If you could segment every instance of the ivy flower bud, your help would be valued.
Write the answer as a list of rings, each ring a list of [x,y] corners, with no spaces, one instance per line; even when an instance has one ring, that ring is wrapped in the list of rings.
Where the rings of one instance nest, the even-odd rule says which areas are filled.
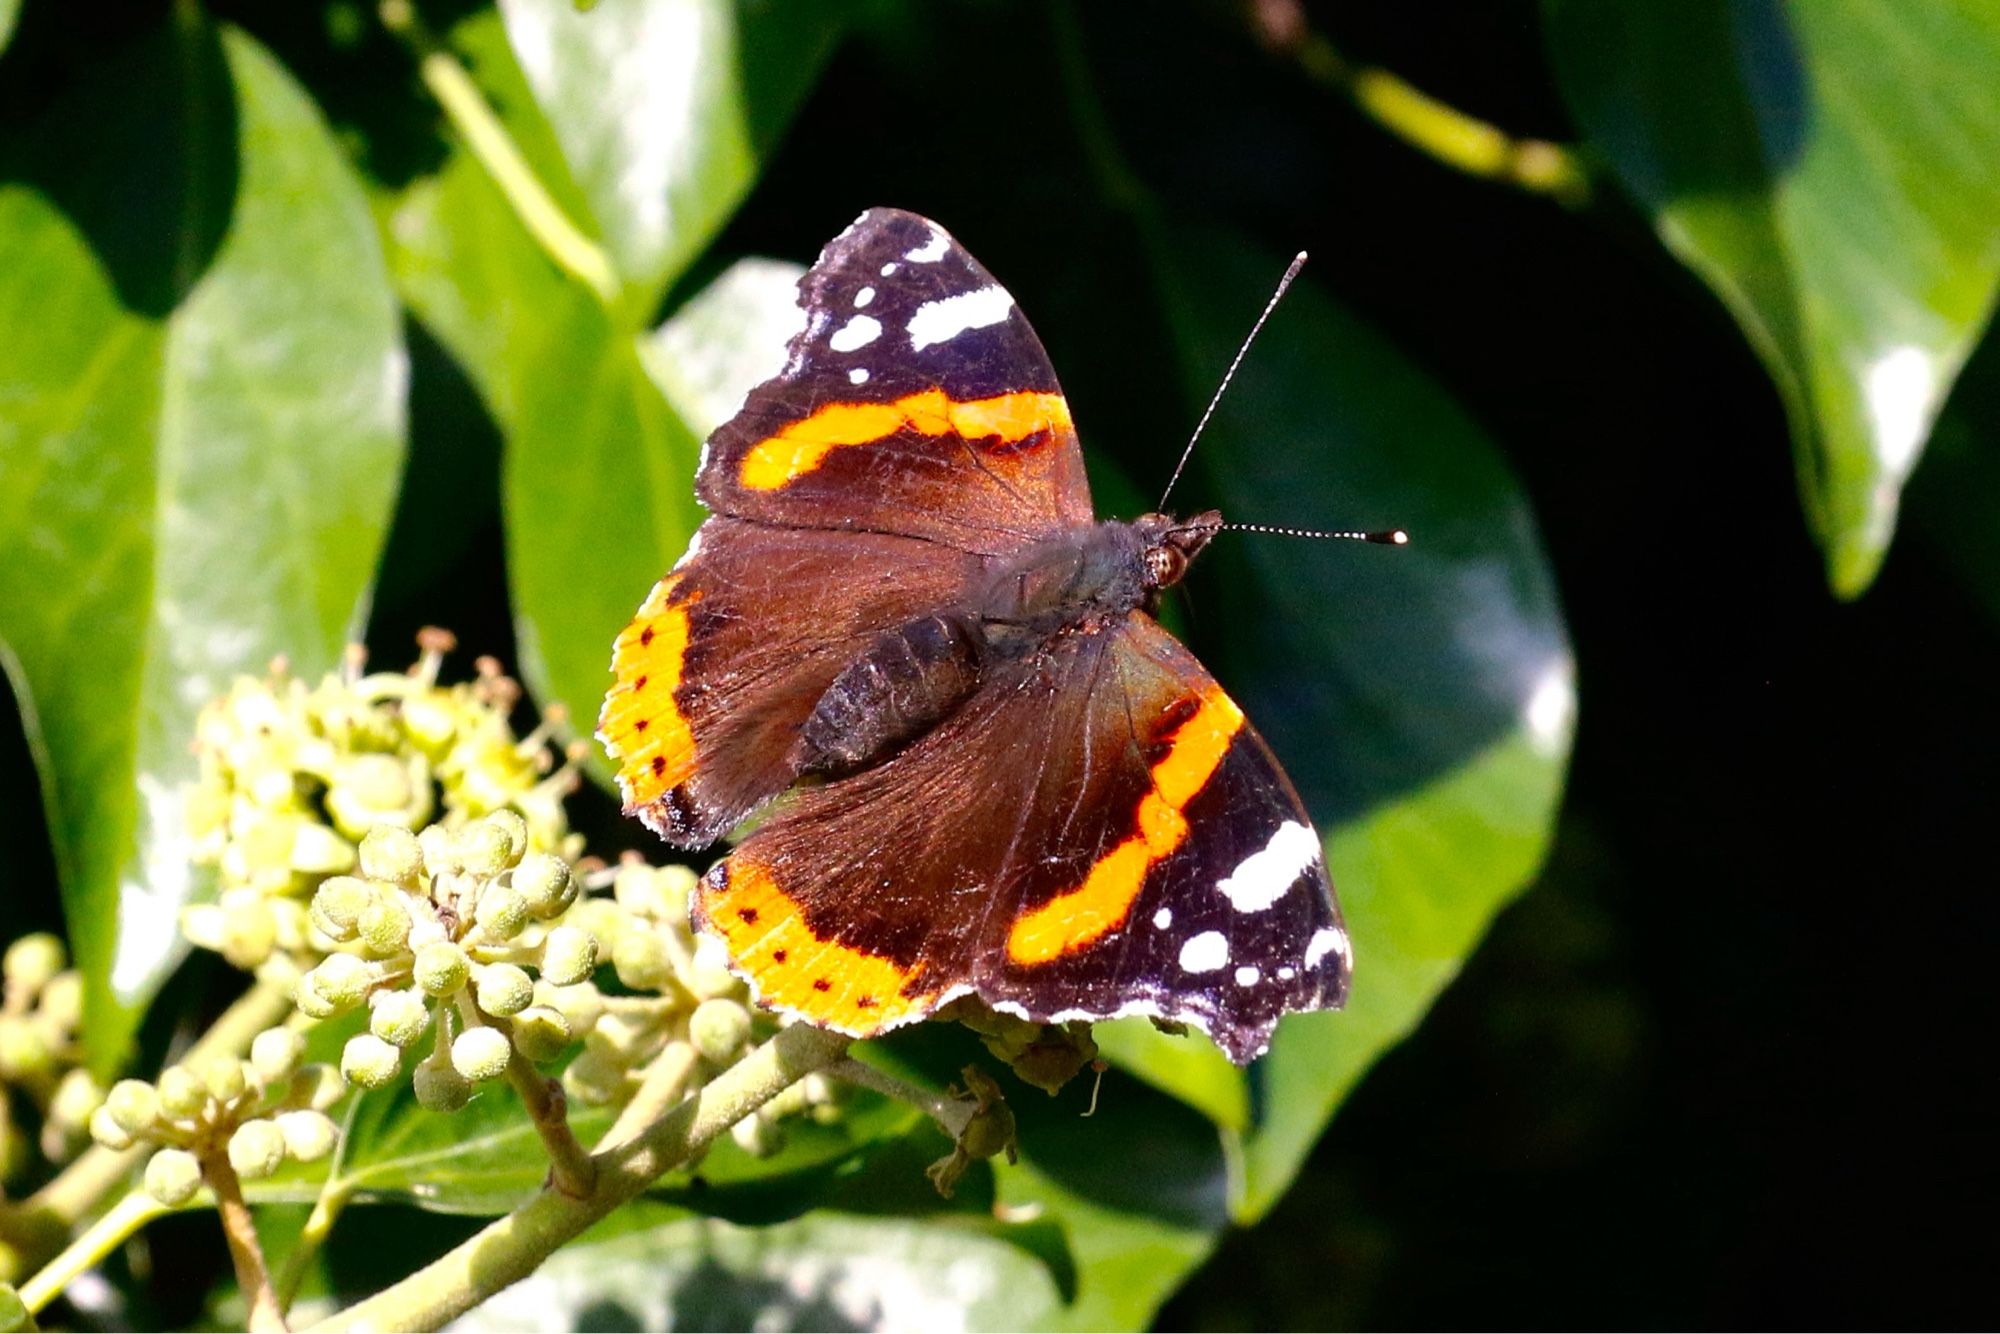
[[[415,957],[413,973],[417,984],[431,996],[442,997],[455,993],[465,985],[470,973],[470,961],[464,950],[456,944],[446,941],[424,946]]]
[[[89,1122],[89,1130],[92,1137],[100,1146],[116,1151],[122,1151],[131,1147],[135,1140],[111,1115],[108,1107],[100,1106],[92,1115]]]
[[[44,1021],[58,1030],[68,1031],[77,1028],[81,1024],[83,1007],[83,981],[81,973],[75,970],[67,970],[50,979],[41,992],[39,1010]]]
[[[238,1126],[228,1141],[227,1154],[231,1165],[240,1177],[246,1180],[259,1180],[274,1174],[286,1158],[286,1140],[280,1128],[270,1120],[259,1118],[246,1121]]]
[[[209,1097],[220,1103],[229,1104],[243,1095],[248,1085],[243,1063],[235,1057],[217,1056],[208,1061],[199,1072]]]
[[[73,1069],[65,1073],[52,1096],[47,1113],[48,1120],[66,1131],[80,1130],[86,1127],[90,1115],[105,1101],[106,1093],[85,1069]]]
[[[498,1078],[508,1067],[512,1049],[507,1037],[497,1029],[481,1025],[469,1028],[454,1039],[450,1049],[451,1064],[465,1078],[475,1083]]]
[[[312,897],[310,912],[311,924],[330,940],[340,942],[353,939],[356,933],[358,919],[372,899],[368,884],[362,880],[345,875],[331,877],[322,883]]]
[[[338,1013],[351,1009],[360,1004],[374,978],[374,971],[364,961],[350,954],[335,953],[329,955],[305,975],[301,986],[313,991]]]
[[[407,949],[412,925],[411,915],[400,894],[392,892],[376,897],[361,914],[358,920],[358,933],[365,948],[377,957],[390,957]]]
[[[414,990],[377,992],[371,999],[370,1030],[377,1037],[399,1048],[406,1048],[414,1044],[422,1035],[429,1023],[429,1009],[422,994]]]
[[[731,1127],[731,1136],[738,1146],[751,1155],[760,1158],[770,1157],[782,1149],[785,1139],[784,1127],[754,1112]]]
[[[603,1051],[587,1049],[564,1070],[562,1080],[565,1091],[580,1104],[603,1106],[616,1101],[625,1088],[628,1074],[626,1068]]]
[[[338,1138],[338,1131],[333,1121],[322,1112],[314,1110],[294,1110],[280,1113],[275,1119],[289,1157],[300,1163],[313,1162],[331,1155]]]
[[[572,985],[538,987],[537,997],[538,1003],[547,1005],[562,1014],[573,1034],[584,1034],[594,1029],[605,1012],[604,998],[601,992],[588,981]]]
[[[52,1074],[56,1065],[55,1053],[44,1034],[31,1022],[19,1016],[0,1016],[0,1079],[12,1082],[29,1082]]]
[[[729,969],[726,953],[723,946],[711,937],[702,936],[697,939],[692,966],[689,971],[688,983],[693,994],[701,999],[720,997],[739,997],[746,994],[744,986]]]
[[[673,915],[672,886],[660,869],[649,865],[628,854],[615,873],[613,881],[613,895],[615,902],[629,913],[656,922],[670,921]]]
[[[128,1079],[119,1081],[110,1089],[104,1104],[107,1114],[128,1136],[141,1137],[153,1127],[160,1111],[160,1099],[153,1085],[139,1080]]]
[[[198,1161],[192,1153],[176,1148],[163,1148],[153,1154],[146,1167],[144,1175],[145,1190],[154,1200],[168,1207],[177,1207],[184,1204],[196,1194],[203,1183],[202,1172]]]
[[[291,870],[310,876],[324,876],[351,871],[356,863],[356,849],[350,841],[326,826],[310,821],[301,821],[296,824],[289,862]]]
[[[376,824],[395,824],[410,828],[422,823],[431,810],[428,774],[415,771],[422,761],[407,762],[387,753],[365,753],[348,757],[338,769],[326,793],[325,804],[339,831],[358,841]]]
[[[270,957],[277,940],[277,919],[264,895],[255,890],[243,889],[226,893],[222,903],[222,931],[220,952],[231,965],[246,970],[254,969]]]
[[[466,827],[459,836],[459,852],[467,872],[481,878],[496,876],[512,864],[509,854],[513,846],[507,827],[495,824],[490,816]]]
[[[590,977],[597,963],[598,947],[596,939],[586,931],[572,926],[560,926],[551,930],[546,937],[540,963],[541,976],[552,984],[565,987],[583,982]]]
[[[674,976],[671,957],[666,946],[654,931],[635,924],[616,936],[612,948],[612,961],[619,980],[625,986],[636,991],[663,991],[672,981]]]
[[[497,940],[509,940],[519,934],[529,921],[529,908],[526,899],[510,886],[498,883],[488,885],[479,896],[475,910],[475,922],[490,937]]]
[[[424,827],[417,835],[424,867],[430,876],[435,877],[460,872],[463,867],[454,836],[442,824]]]
[[[480,969],[476,991],[476,1000],[481,1010],[494,1017],[509,1017],[518,1014],[529,1006],[533,997],[533,982],[525,971],[512,964],[493,964]]]
[[[400,1051],[395,1047],[370,1032],[352,1037],[343,1048],[340,1071],[350,1083],[368,1089],[382,1088],[394,1080],[400,1069]]]
[[[535,852],[521,858],[511,877],[513,888],[522,896],[531,912],[537,917],[546,920],[562,912],[576,897],[576,887],[571,867],[560,858],[547,853]]]
[[[440,1065],[427,1061],[417,1066],[413,1074],[413,1088],[418,1104],[434,1112],[452,1113],[461,1110],[469,1101],[472,1090],[471,1082],[449,1064]]]
[[[501,808],[490,813],[485,819],[485,823],[499,830],[507,839],[506,865],[510,867],[520,862],[530,847],[530,834],[527,822],[518,812],[510,808]]]
[[[569,1024],[558,1011],[546,1006],[530,1006],[515,1017],[511,1026],[513,1045],[532,1063],[541,1063],[554,1059],[569,1043],[571,1036]]]
[[[704,1058],[717,1065],[728,1064],[739,1054],[749,1038],[751,1030],[751,1015],[742,1004],[728,999],[714,998],[701,1002],[690,1017],[688,1027],[689,1039]]]
[[[205,1085],[193,1072],[183,1066],[173,1066],[162,1072],[156,1086],[162,1111],[170,1120],[181,1121],[190,1120],[200,1115],[206,1106],[208,1095]]]
[[[306,1048],[306,1040],[303,1034],[281,1027],[265,1029],[256,1035],[251,1044],[249,1062],[258,1079],[266,1085],[274,1085],[290,1079],[303,1060]]]
[[[60,939],[49,933],[33,933],[14,942],[5,951],[4,959],[0,959],[0,972],[9,986],[32,995],[38,993],[63,970],[66,964],[65,949]]]
[[[423,861],[417,837],[408,830],[395,825],[384,824],[373,827],[362,840],[359,850],[360,867],[367,877],[411,888],[417,884]]]

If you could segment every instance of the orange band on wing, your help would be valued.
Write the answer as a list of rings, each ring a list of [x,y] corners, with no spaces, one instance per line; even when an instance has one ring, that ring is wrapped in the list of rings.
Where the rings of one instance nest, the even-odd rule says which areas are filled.
[[[673,574],[657,583],[631,623],[617,636],[612,666],[616,681],[605,698],[597,733],[612,758],[620,764],[619,783],[628,811],[657,801],[694,772],[696,749],[692,731],[674,696],[681,679],[690,633],[690,609],[700,598],[698,591],[677,602],[672,597],[681,577]]]
[[[775,490],[818,468],[829,454],[839,448],[877,442],[906,429],[931,437],[953,432],[968,439],[997,439],[1004,444],[1018,443],[1039,432],[1070,428],[1071,421],[1066,401],[1060,393],[1024,391],[971,401],[952,401],[943,391],[933,389],[886,403],[831,403],[750,447],[738,470],[741,484],[753,490]]]
[[[760,999],[852,1036],[866,1036],[930,1010],[935,992],[906,993],[923,971],[921,965],[907,969],[882,956],[870,954],[815,935],[797,905],[765,868],[738,855],[728,861],[720,889],[704,880],[698,891],[706,929],[722,938],[734,963],[753,983]]]
[[[1198,709],[1174,731],[1166,754],[1151,767],[1154,790],[1144,796],[1137,811],[1137,830],[1097,861],[1081,886],[1059,895],[1016,921],[1009,936],[1008,955],[1015,964],[1044,964],[1092,943],[1125,921],[1151,867],[1180,848],[1189,829],[1183,810],[1217,770],[1245,719],[1239,708],[1218,688],[1212,688],[1199,699]]]

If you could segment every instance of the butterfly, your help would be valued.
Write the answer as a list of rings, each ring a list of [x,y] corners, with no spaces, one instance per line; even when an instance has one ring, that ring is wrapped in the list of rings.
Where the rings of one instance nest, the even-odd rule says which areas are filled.
[[[829,244],[798,286],[805,322],[784,363],[705,444],[695,490],[711,515],[617,640],[598,735],[617,764],[624,805],[673,845],[709,846],[781,794],[792,794],[700,880],[690,910],[762,1002],[858,1038],[915,1022],[962,995],[1031,1021],[1058,1022],[1142,1015],[1201,1028],[1239,1065],[1263,1053],[1282,1014],[1340,1006],[1350,986],[1351,951],[1313,824],[1270,749],[1207,670],[1150,614],[1221,526],[1220,514],[1098,521],[1072,416],[1045,351],[1009,293],[941,226],[907,211],[872,208]]]

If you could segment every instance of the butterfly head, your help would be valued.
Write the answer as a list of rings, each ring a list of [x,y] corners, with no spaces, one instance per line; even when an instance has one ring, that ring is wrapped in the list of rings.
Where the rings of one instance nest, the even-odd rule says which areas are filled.
[[[1224,525],[1220,512],[1211,510],[1184,520],[1157,513],[1143,516],[1133,524],[1144,540],[1143,561],[1145,588],[1151,593],[1180,583],[1192,561]]]

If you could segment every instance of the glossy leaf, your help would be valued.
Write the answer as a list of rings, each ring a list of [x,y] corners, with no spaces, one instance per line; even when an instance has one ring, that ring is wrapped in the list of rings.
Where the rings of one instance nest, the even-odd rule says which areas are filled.
[[[397,280],[412,308],[468,371],[504,434],[503,492],[510,580],[522,674],[541,702],[568,704],[580,731],[588,732],[608,680],[610,643],[652,583],[678,557],[700,516],[689,485],[700,442],[671,409],[642,367],[637,343],[583,287],[565,278],[538,249],[484,169],[461,150],[437,175],[408,190],[391,220]],[[487,53],[479,63],[486,78],[509,59],[495,23],[474,19],[455,35],[461,45]]]
[[[98,1063],[115,1062],[153,988],[179,956],[176,913],[194,892],[179,808],[197,709],[239,673],[259,671],[279,653],[308,675],[330,668],[360,621],[402,459],[405,361],[392,295],[361,190],[317,111],[281,67],[247,36],[190,21],[140,45],[51,112],[35,151],[0,187],[0,228],[11,256],[0,285],[0,481],[0,632],[39,763],[73,948],[89,982],[88,1042]]]
[[[1776,0],[1548,0],[1549,36],[1564,90],[1589,139],[1652,218],[1662,239],[1727,305],[1776,380],[1788,410],[1806,510],[1823,548],[1834,590],[1852,597],[1872,581],[1893,532],[1901,487],[1915,465],[1951,383],[1989,317],[2000,272],[2000,43],[2000,10],[1989,4],[1887,0],[1781,6]]]
[[[750,390],[782,369],[787,343],[804,325],[805,316],[797,303],[797,284],[805,269],[800,264],[750,257],[736,262],[651,334],[644,347],[644,364],[693,431],[707,437],[742,405]]]
[[[1306,281],[1286,298],[1240,372],[1196,455],[1200,480],[1184,484],[1183,508],[1219,502],[1227,515],[1254,522],[1408,529],[1405,548],[1226,534],[1206,558],[1209,593],[1194,589],[1212,665],[1277,750],[1322,829],[1356,951],[1355,987],[1346,1012],[1287,1018],[1269,1053],[1244,1075],[1212,1063],[1197,1090],[1172,1038],[1145,1033],[1141,1051],[1112,1048],[1150,1079],[1211,1114],[1222,1128],[1231,1164],[1230,1211],[1239,1222],[1257,1218],[1284,1190],[1337,1104],[1378,1056],[1412,1029],[1476,944],[1492,914],[1534,874],[1546,847],[1569,751],[1574,716],[1573,667],[1553,585],[1524,496],[1490,443],[1435,382]],[[1200,404],[1280,262],[1224,235],[1178,233],[1160,255],[1190,404]],[[1214,1110],[1248,1104],[1247,1125]]]
[[[622,277],[635,320],[648,317],[663,288],[701,252],[747,193],[777,136],[817,77],[838,33],[842,5],[739,4],[729,0],[633,0],[581,10],[569,0],[500,0],[509,41]]]
[[[13,35],[19,16],[20,0],[0,0],[0,54],[4,52]]]

